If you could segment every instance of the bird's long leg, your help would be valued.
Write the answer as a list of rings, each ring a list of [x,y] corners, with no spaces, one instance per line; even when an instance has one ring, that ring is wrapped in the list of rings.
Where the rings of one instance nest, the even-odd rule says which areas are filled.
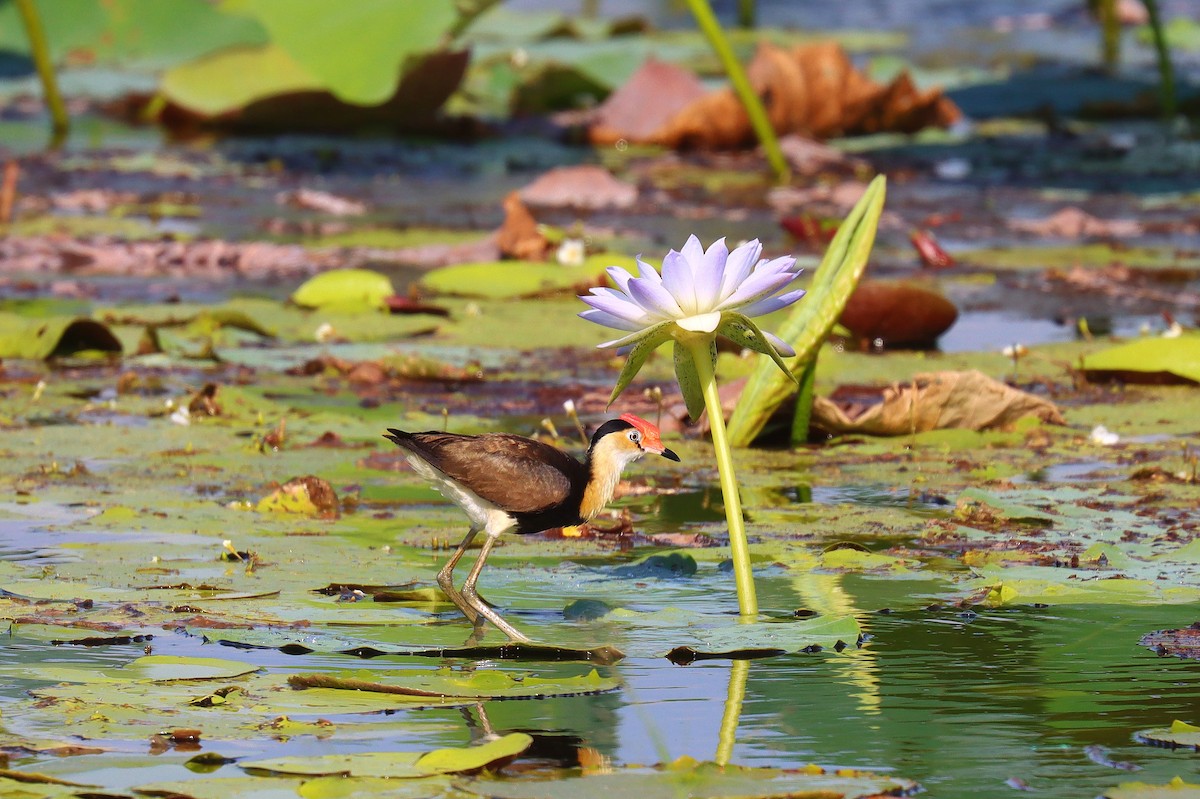
[[[473,525],[455,552],[439,572],[436,579],[439,586],[443,591],[466,617],[471,622],[476,622],[478,614],[473,606],[465,600],[462,593],[453,585],[453,571],[474,538],[480,532],[480,528]]]
[[[476,583],[497,536],[489,534],[481,547],[481,551],[464,582],[461,592],[462,598],[481,616],[489,621],[498,629],[506,634],[512,641],[529,643],[530,639],[518,631],[507,622],[493,609],[489,607],[479,598],[476,587]],[[475,621],[478,625],[478,616]]]

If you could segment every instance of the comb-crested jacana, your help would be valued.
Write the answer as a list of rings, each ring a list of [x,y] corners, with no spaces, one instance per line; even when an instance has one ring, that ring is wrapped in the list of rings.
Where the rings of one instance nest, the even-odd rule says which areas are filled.
[[[679,462],[679,456],[662,444],[658,427],[630,413],[602,424],[593,435],[584,462],[539,440],[508,434],[463,435],[432,431],[412,433],[390,428],[386,437],[400,447],[413,469],[465,512],[471,525],[464,539],[436,577],[439,586],[479,631],[484,618],[516,642],[530,641],[478,597],[476,583],[497,538],[506,531],[528,534],[581,523],[595,517],[610,502],[625,466],[651,452]],[[488,535],[460,590],[453,585],[453,570],[477,534],[482,531]]]

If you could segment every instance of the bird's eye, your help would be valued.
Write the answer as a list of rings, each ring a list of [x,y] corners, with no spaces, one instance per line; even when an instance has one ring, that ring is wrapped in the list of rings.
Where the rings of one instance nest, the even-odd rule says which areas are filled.
[[[636,430],[629,430],[628,436],[631,442],[637,444],[641,441],[642,436],[640,432]]]

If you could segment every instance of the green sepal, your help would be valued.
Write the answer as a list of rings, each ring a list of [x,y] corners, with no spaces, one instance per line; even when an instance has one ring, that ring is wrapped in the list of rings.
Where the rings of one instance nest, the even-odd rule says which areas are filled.
[[[631,349],[608,402],[609,407],[627,387],[639,371],[651,353],[664,343],[671,339],[671,327],[674,323],[670,321],[666,321],[640,332],[636,341]]]
[[[598,346],[605,348],[621,348],[633,345],[642,340],[656,334],[661,330],[665,329],[674,324],[674,320],[667,320],[656,324],[650,327],[633,332],[621,338],[606,343]]]
[[[689,416],[693,422],[697,421],[705,409],[704,395],[696,365],[691,352],[682,342],[676,341],[674,348],[674,362],[677,381],[685,401]],[[715,367],[716,357],[715,337],[709,342],[708,349],[711,360],[710,372]]]
[[[718,329],[718,333],[725,336],[738,345],[771,357],[774,362],[793,383],[799,384],[798,380],[784,361],[779,353],[753,321],[748,317],[742,314],[734,312],[726,312],[723,317],[721,325]]]

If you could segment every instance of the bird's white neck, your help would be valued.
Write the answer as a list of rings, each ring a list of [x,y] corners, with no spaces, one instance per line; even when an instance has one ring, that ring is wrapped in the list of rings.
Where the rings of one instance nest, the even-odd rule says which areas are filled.
[[[602,511],[612,499],[625,466],[639,459],[644,455],[644,451],[636,447],[620,446],[608,438],[599,440],[588,453],[589,481],[585,489],[580,509],[580,516],[586,521],[592,519]]]

